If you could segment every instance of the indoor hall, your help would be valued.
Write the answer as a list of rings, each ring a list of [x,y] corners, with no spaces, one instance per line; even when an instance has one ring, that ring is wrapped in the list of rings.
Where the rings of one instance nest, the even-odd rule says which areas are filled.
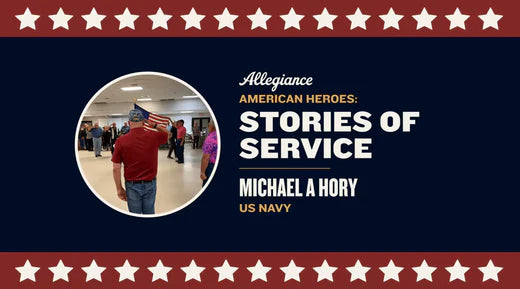
[[[129,203],[119,197],[114,179],[112,153],[118,154],[118,138],[128,139],[132,131],[146,131],[150,134],[165,134],[158,125],[168,132],[168,140],[161,139],[161,143],[157,149],[157,172],[154,181],[156,188],[153,215],[160,215],[177,210],[187,204],[198,195],[202,188],[201,171],[201,161],[204,154],[202,148],[206,138],[215,129],[209,109],[198,93],[182,82],[174,79],[155,75],[136,75],[113,82],[99,92],[86,108],[78,128],[76,144],[78,163],[85,181],[102,201],[121,212],[129,212]],[[130,128],[134,123],[131,118],[134,111],[143,118],[144,126],[138,129]],[[122,186],[128,185],[125,172],[125,159],[121,166]],[[183,160],[179,161],[178,138],[183,146]],[[138,143],[125,142],[125,148],[135,150]],[[153,157],[153,152],[142,157],[149,163]],[[95,148],[94,140],[101,139],[101,148]],[[177,137],[182,126],[184,133],[181,139]],[[147,135],[146,142],[153,141],[153,137]],[[152,181],[140,179],[136,182]],[[141,155],[140,150],[133,154]],[[124,150],[122,144],[120,150]],[[172,134],[173,125],[175,129]]]

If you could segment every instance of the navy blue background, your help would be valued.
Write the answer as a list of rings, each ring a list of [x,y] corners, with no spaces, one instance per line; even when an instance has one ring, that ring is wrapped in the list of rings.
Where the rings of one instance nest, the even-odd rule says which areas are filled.
[[[520,39],[1,39],[4,54],[2,68],[3,145],[2,236],[0,251],[516,251],[520,250],[520,238],[517,233],[518,209],[518,76]],[[190,206],[172,215],[150,219],[131,217],[112,210],[95,197],[84,183],[76,164],[74,145],[77,123],[84,107],[97,90],[115,78],[137,71],[156,71],[171,74],[189,83],[204,96],[216,114],[222,140],[220,163],[210,187]],[[245,161],[239,158],[239,140],[249,135],[239,131],[240,113],[246,110],[316,110],[367,110],[375,116],[386,110],[418,110],[422,115],[411,133],[384,134],[375,126],[368,135],[373,138],[373,160],[341,160]],[[239,176],[300,177],[358,177],[357,197],[353,198],[263,200],[239,199],[238,180]],[[354,93],[359,99],[358,105],[239,105],[240,93],[269,92],[265,89],[239,87],[238,82],[251,71],[267,71],[271,74],[314,76],[314,86],[303,89],[278,88],[278,93]],[[241,214],[238,203],[289,202],[293,204],[290,214]],[[246,172],[237,170],[239,166],[330,166],[333,170],[321,172]],[[274,134],[273,137],[298,137],[293,134]]]

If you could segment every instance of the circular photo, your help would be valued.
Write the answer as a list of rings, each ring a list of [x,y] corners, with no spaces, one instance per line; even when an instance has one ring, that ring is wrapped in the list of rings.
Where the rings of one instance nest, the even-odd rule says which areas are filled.
[[[204,98],[193,88],[182,80],[166,74],[151,72],[141,72],[123,76],[109,83],[95,94],[84,109],[77,126],[75,145],[77,162],[84,180],[97,197],[113,209],[129,215],[143,217],[156,217],[176,212],[193,202],[203,191],[210,181],[218,163],[219,149],[219,135],[214,115]]]

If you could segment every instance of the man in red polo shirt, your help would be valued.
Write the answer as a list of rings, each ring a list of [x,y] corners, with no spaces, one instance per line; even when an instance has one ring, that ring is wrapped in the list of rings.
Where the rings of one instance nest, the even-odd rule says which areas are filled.
[[[156,178],[158,166],[158,149],[160,145],[166,143],[168,139],[168,130],[149,121],[144,118],[140,110],[135,109],[130,111],[129,116],[130,132],[118,138],[115,144],[114,152],[112,156],[113,168],[113,176],[116,186],[118,196],[121,200],[126,201],[130,212],[138,214],[155,214],[154,208],[156,195]],[[159,131],[157,132],[149,131],[144,129],[144,122],[146,121]],[[123,188],[121,180],[121,162],[124,166],[125,189]]]

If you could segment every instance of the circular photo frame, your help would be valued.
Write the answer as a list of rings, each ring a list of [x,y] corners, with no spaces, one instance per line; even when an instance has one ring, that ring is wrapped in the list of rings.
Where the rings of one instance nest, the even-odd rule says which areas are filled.
[[[80,116],[75,134],[75,151],[78,167],[85,182],[95,196],[112,209],[130,216],[150,218],[168,215],[184,208],[196,200],[204,191],[210,183],[218,165],[220,150],[220,135],[214,113],[207,102],[198,91],[179,78],[159,72],[138,72],[122,76],[105,85],[90,99]]]

